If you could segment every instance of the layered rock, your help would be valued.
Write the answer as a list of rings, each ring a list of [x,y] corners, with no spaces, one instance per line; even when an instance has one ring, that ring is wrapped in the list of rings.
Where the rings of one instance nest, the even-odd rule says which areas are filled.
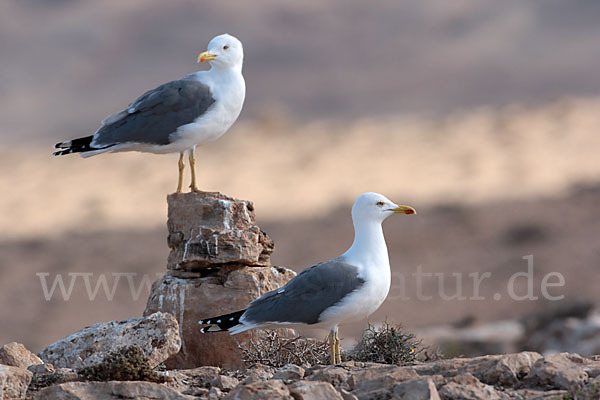
[[[213,267],[230,263],[255,266],[270,266],[269,258],[274,248],[274,243],[255,223],[254,205],[251,201],[239,200],[217,193],[176,193],[168,196],[168,244],[171,250],[169,255],[167,269],[177,271],[195,271],[208,267]]]
[[[149,366],[154,367],[161,363],[171,355],[179,351],[181,343],[178,324],[173,315],[158,312],[144,317],[133,318],[120,321],[112,321],[97,323],[70,335],[56,342],[44,349],[39,353],[40,358],[58,368],[70,368],[77,369],[101,364],[107,356],[124,348],[132,346],[139,347],[147,358]]]
[[[145,312],[166,311],[172,313],[178,320],[182,345],[180,352],[168,359],[165,363],[168,368],[191,368],[204,365],[209,365],[240,369],[243,365],[238,345],[246,342],[252,338],[256,339],[262,332],[257,330],[245,332],[233,336],[226,332],[201,334],[198,320],[243,309],[254,299],[267,292],[283,285],[294,275],[292,271],[270,267],[250,267],[239,265],[227,265],[218,270],[213,276],[180,278],[167,274],[153,284]]]
[[[153,284],[144,315],[160,311],[172,313],[178,321],[182,346],[180,352],[166,361],[167,368],[191,368],[207,365],[235,368],[244,367],[237,344],[247,342],[250,338],[262,335],[262,331],[253,331],[231,336],[227,333],[200,334],[199,320],[244,309],[253,300],[265,293],[283,285],[296,274],[291,270],[270,266],[270,256],[274,248],[273,241],[257,226],[252,202],[234,199],[217,193],[185,193],[168,195],[168,244],[171,249],[168,260],[167,273]]]

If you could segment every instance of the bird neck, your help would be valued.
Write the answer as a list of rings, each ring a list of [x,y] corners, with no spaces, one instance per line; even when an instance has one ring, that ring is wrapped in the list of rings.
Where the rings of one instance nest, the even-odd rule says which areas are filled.
[[[224,67],[220,67],[216,65],[211,65],[210,73],[212,74],[225,75],[223,76],[230,75],[236,75],[241,74],[242,70],[242,66],[241,65],[237,65]]]
[[[364,264],[375,264],[389,267],[389,261],[387,248],[384,237],[381,222],[377,221],[353,221],[355,233],[353,244],[344,255],[347,259]]]

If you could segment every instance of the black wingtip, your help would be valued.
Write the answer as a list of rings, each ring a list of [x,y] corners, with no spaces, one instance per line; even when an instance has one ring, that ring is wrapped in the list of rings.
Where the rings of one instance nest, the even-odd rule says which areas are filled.
[[[104,147],[96,147],[91,145],[93,139],[93,135],[83,137],[66,141],[56,143],[54,146],[55,149],[62,149],[62,151],[58,151],[52,154],[56,156],[74,153],[83,153],[96,150],[99,150],[113,146],[112,144]]]
[[[236,312],[219,316],[198,321],[199,325],[209,325],[201,328],[201,333],[214,332],[227,331],[231,328],[239,324],[239,320],[246,310],[242,310]]]

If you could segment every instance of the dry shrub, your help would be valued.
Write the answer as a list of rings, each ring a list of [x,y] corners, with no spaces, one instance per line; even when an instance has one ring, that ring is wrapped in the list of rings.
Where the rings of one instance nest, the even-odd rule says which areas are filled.
[[[366,362],[373,362],[398,365],[415,362],[422,355],[429,359],[431,358],[426,349],[421,345],[421,341],[416,339],[413,333],[407,332],[403,332],[400,325],[391,324],[386,321],[378,329],[370,324],[363,334],[360,341],[350,355],[351,360]]]
[[[302,365],[310,365],[327,364],[329,361],[329,345],[325,342],[300,336],[293,338],[287,338],[280,335],[275,330],[271,331],[266,331],[264,336],[257,341],[251,340],[246,344],[237,344],[242,353],[242,359],[249,368],[258,364],[279,368],[287,364]]]
[[[363,333],[360,341],[353,351],[341,353],[342,361],[350,361],[373,362],[398,365],[410,363],[417,361],[432,361],[444,358],[438,350],[422,346],[421,341],[415,338],[414,334],[402,331],[401,326],[389,323],[385,321],[382,326],[377,328],[370,324]],[[287,364],[302,365],[325,365],[330,363],[330,350],[328,342],[299,336],[294,338],[282,337],[275,330],[266,332],[266,336],[256,341],[252,339],[246,344],[237,344],[242,353],[242,359],[248,367],[263,365],[279,368]]]

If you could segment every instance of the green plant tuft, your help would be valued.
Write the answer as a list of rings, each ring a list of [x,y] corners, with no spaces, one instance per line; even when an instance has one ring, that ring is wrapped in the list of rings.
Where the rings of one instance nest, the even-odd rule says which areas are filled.
[[[136,346],[132,346],[122,348],[108,355],[101,364],[83,368],[77,372],[87,380],[96,381],[108,381],[112,380],[121,381],[148,381],[160,383],[167,381],[165,377],[155,372],[150,366],[147,358],[142,350]]]

